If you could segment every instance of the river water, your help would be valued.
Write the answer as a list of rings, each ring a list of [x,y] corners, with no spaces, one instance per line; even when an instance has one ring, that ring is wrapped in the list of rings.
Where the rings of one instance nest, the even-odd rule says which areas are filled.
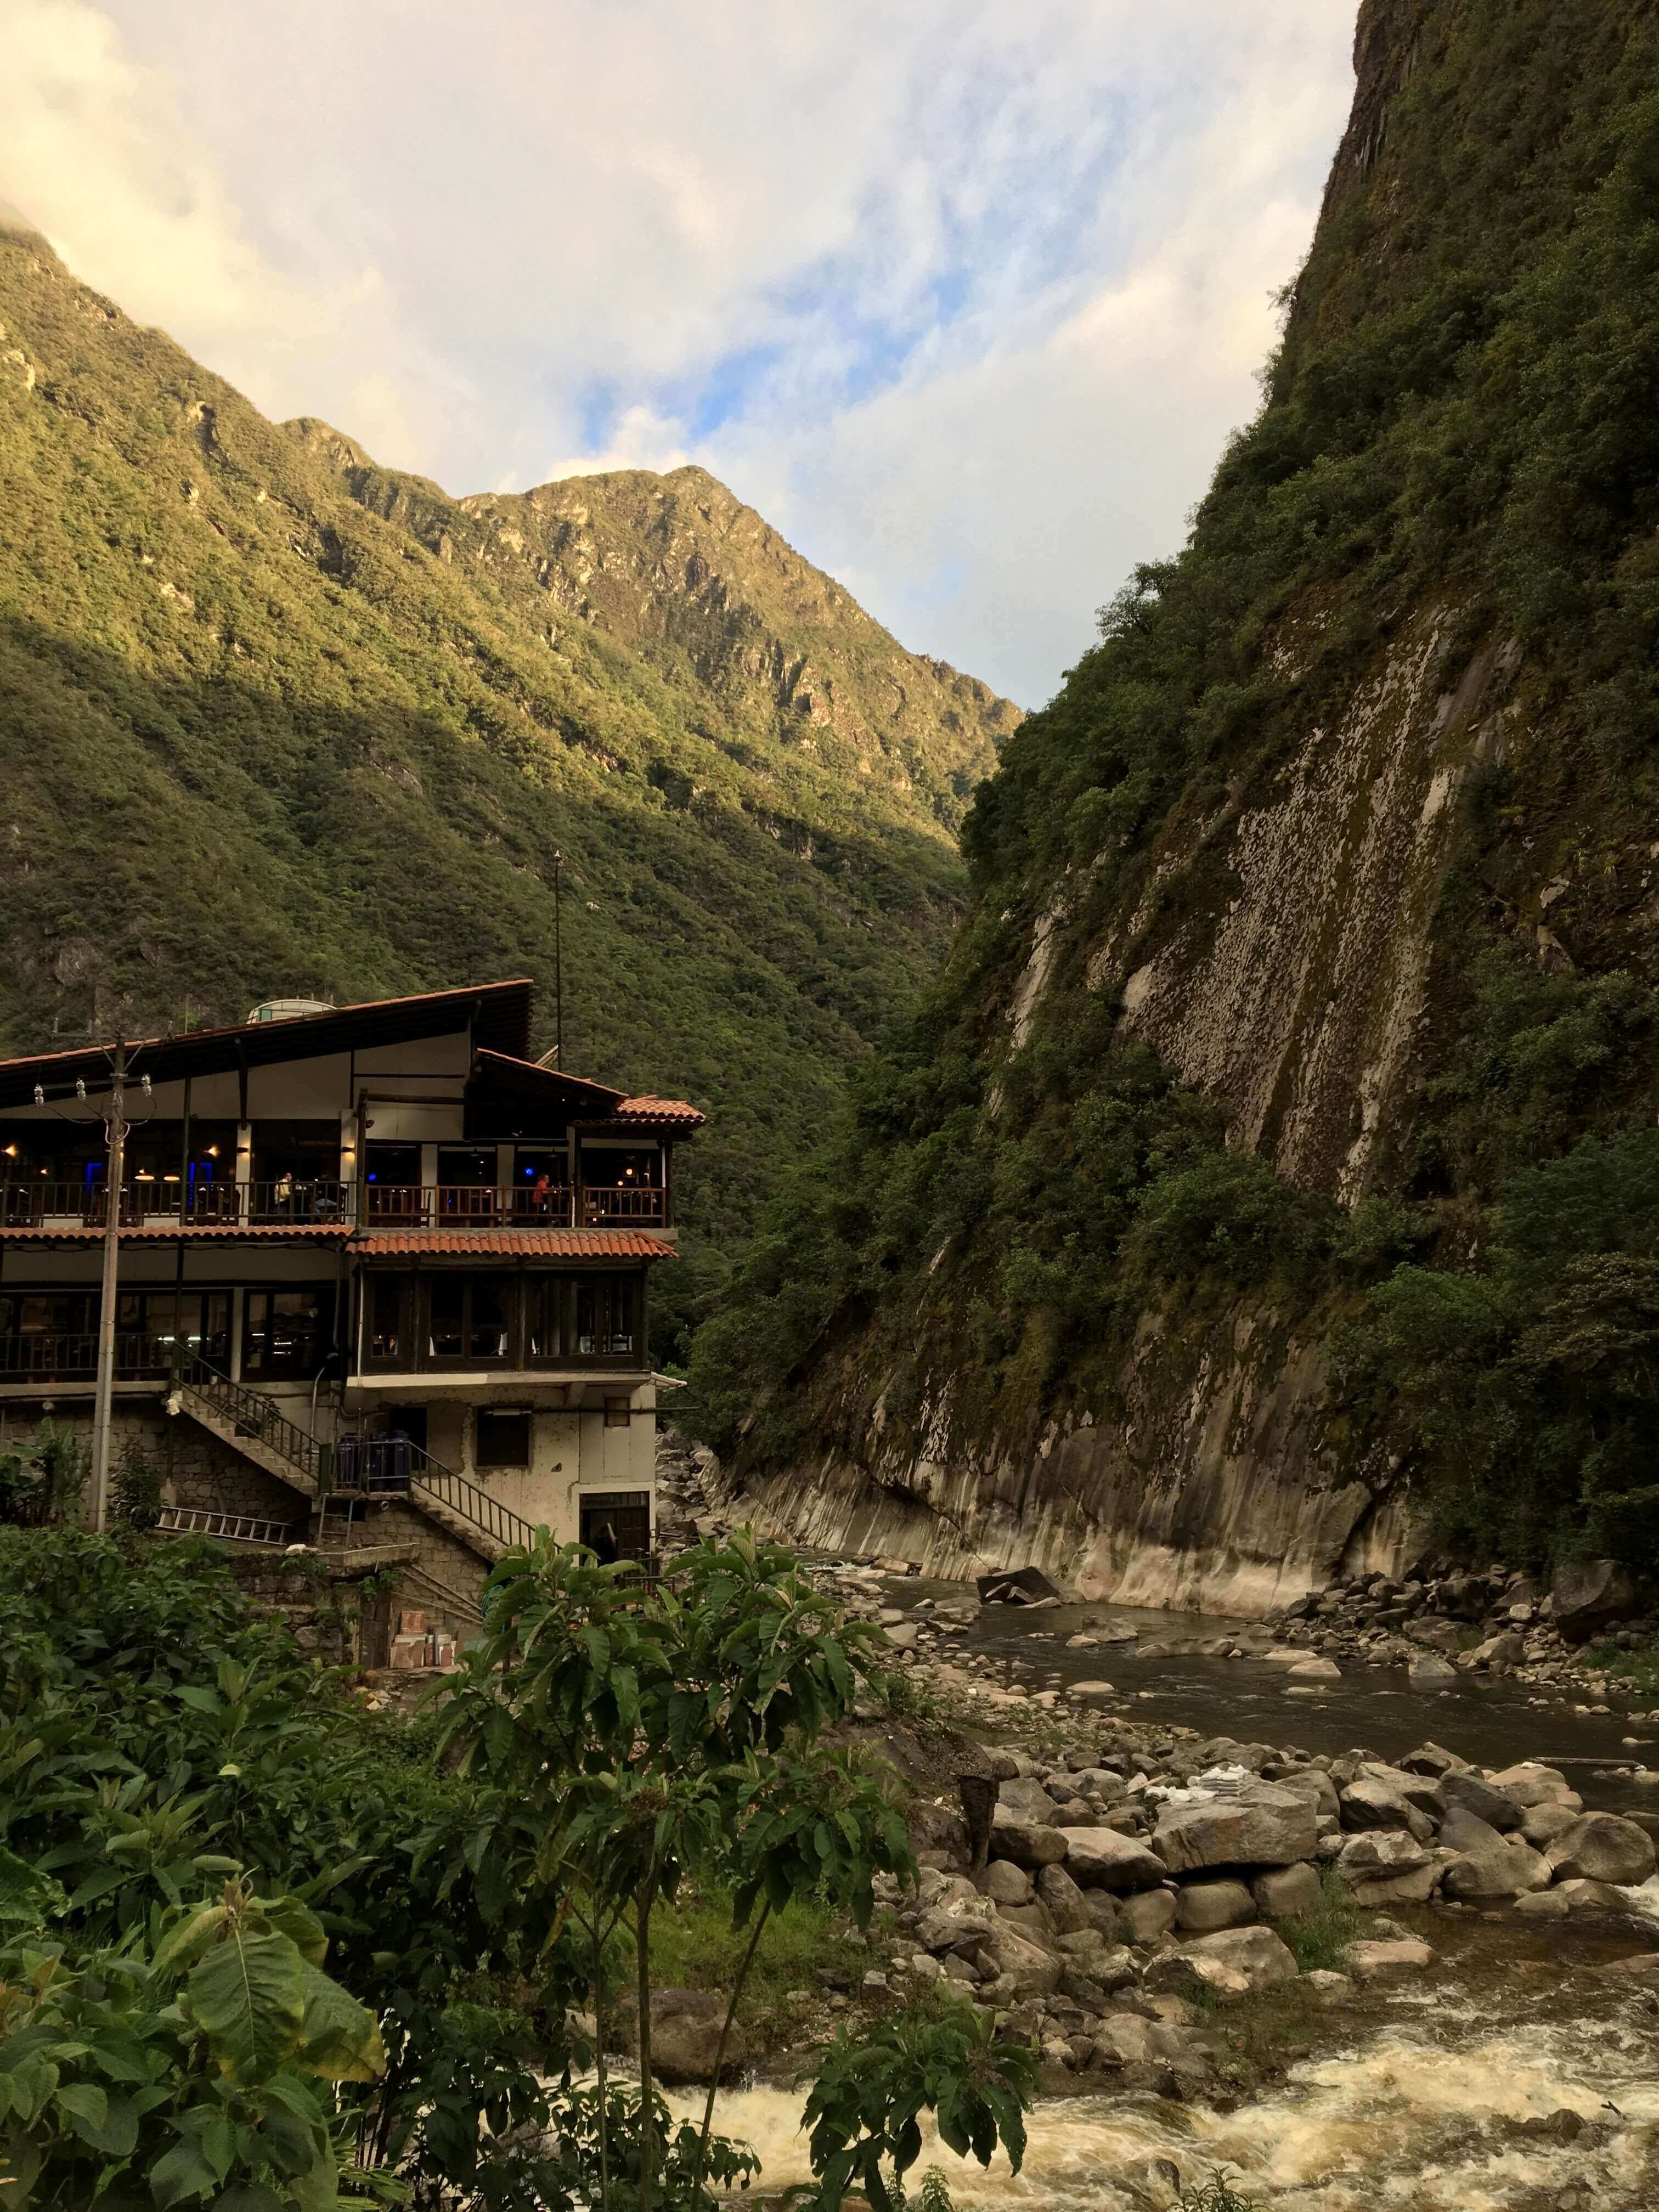
[[[1229,2112],[1131,2094],[1042,2100],[1030,2115],[1028,2153],[1018,2178],[1000,2155],[988,2172],[957,2158],[929,2136],[916,2172],[937,2163],[963,2212],[1140,2212],[1170,2197],[1152,2185],[1155,2160],[1191,2189],[1221,2170],[1249,2203],[1300,2212],[1547,2212],[1572,2185],[1587,2187],[1596,2212],[1651,2212],[1659,2203],[1659,2071],[1656,2039],[1584,1992],[1589,2011],[1567,2017],[1492,1995],[1460,2002],[1437,1985],[1389,1998],[1384,2016],[1346,2046],[1295,2066],[1285,2087]],[[757,2087],[721,2099],[716,2124],[761,2153],[767,2192],[810,2178],[797,2093]],[[1573,2142],[1527,2130],[1565,2111],[1588,2124]]]
[[[1000,2156],[986,2172],[928,2140],[917,2171],[937,2163],[963,2212],[1146,2212],[1222,2171],[1248,2203],[1297,2212],[1659,2212],[1659,1986],[1609,1972],[1613,1960],[1659,1943],[1659,1881],[1638,1900],[1653,1918],[1650,1944],[1632,1929],[1408,1911],[1396,1915],[1436,1948],[1436,1966],[1404,1985],[1371,1984],[1336,2002],[1312,2055],[1291,2065],[1282,2083],[1233,2108],[1124,2092],[1042,2100],[1030,2115],[1028,2154],[1017,2178]],[[1534,1757],[1564,1768],[1591,1805],[1659,1804],[1659,1791],[1630,1780],[1632,1764],[1659,1764],[1659,1723],[1575,1712],[1570,1702],[1509,1680],[1464,1682],[1437,1694],[1410,1691],[1401,1670],[1346,1665],[1340,1681],[1292,1686],[1279,1665],[1194,1652],[1196,1640],[1261,1633],[1253,1624],[1092,1604],[1047,1609],[985,1607],[969,1627],[941,1639],[941,1656],[975,1651],[997,1662],[1006,1686],[1029,1690],[1103,1678],[1119,1692],[1102,1711],[1332,1754],[1359,1746],[1393,1758],[1428,1739],[1492,1767]],[[717,2124],[760,2152],[767,2194],[810,2177],[799,2117],[805,2092],[758,2085],[721,2098]],[[961,1600],[963,1586],[895,1577],[883,1586],[893,1605]],[[1069,1652],[1065,1638],[1083,1628],[1135,1631],[1135,1641]]]
[[[1102,1711],[1280,1746],[1292,1744],[1331,1755],[1361,1746],[1393,1759],[1429,1740],[1492,1769],[1533,1759],[1562,1768],[1589,1804],[1615,1811],[1635,1804],[1659,1811],[1659,1789],[1633,1784],[1621,1769],[1659,1764],[1659,1724],[1620,1710],[1603,1716],[1574,1711],[1572,1700],[1507,1678],[1468,1677],[1454,1687],[1429,1692],[1409,1688],[1405,1669],[1344,1662],[1341,1679],[1318,1683],[1290,1682],[1285,1667],[1257,1658],[1227,1659],[1191,1649],[1198,1641],[1261,1637],[1257,1623],[1091,1603],[1034,1609],[1001,1605],[983,1607],[971,1626],[941,1638],[943,1657],[959,1649],[996,1661],[1006,1685],[1033,1689],[1103,1679],[1122,1695]],[[945,1604],[963,1600],[964,1585],[896,1577],[883,1583],[887,1602],[909,1610],[921,1597]],[[1133,1630],[1135,1642],[1070,1651],[1066,1639],[1085,1627],[1105,1635]]]

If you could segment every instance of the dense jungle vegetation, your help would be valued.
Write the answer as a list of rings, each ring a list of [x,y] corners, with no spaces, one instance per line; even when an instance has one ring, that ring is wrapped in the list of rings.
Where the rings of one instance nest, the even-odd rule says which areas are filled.
[[[780,1552],[741,1541],[688,1556],[677,1589],[645,1598],[574,1552],[508,1554],[489,1583],[490,1629],[443,1706],[408,1724],[362,1711],[344,1680],[305,1660],[281,1626],[253,1617],[213,1547],[0,1528],[0,2185],[13,2212],[319,2212],[400,2203],[422,2212],[711,2212],[717,2195],[757,2172],[754,2154],[690,2116],[676,2119],[653,2086],[648,2027],[636,2078],[606,2064],[623,1990],[634,1987],[648,2024],[654,1950],[684,1883],[726,1900],[747,1960],[768,1925],[805,1906],[826,1921],[868,1921],[874,1872],[915,1873],[904,1826],[878,1778],[823,1741],[871,1674],[872,1630],[843,1624]],[[946,2142],[986,2163],[1000,2142],[1018,2166],[1036,2057],[1027,2045],[991,2042],[990,2016],[945,2002],[838,2033],[823,2051],[805,2106],[814,2176],[805,2212],[831,2212],[855,2186],[879,2212],[896,2212],[927,2111]]]
[[[665,1281],[665,1356],[689,1303],[753,1226],[776,1164],[822,1135],[852,1065],[940,955],[963,891],[955,830],[1017,711],[968,677],[907,652],[702,471],[612,477],[465,502],[385,469],[322,424],[271,425],[222,380],[76,281],[39,237],[0,228],[0,734],[9,767],[0,853],[0,1040],[7,1049],[243,1018],[258,1000],[290,990],[346,1000],[531,973],[542,985],[538,1050],[553,1042],[554,853],[562,853],[565,1064],[627,1088],[688,1097],[711,1115],[681,1183],[690,1261]]]
[[[1375,51],[1255,420],[1231,442],[1179,557],[1138,569],[1058,697],[1012,738],[964,825],[975,898],[940,982],[870,1067],[835,1139],[782,1197],[732,1296],[698,1340],[695,1393],[709,1440],[752,1468],[778,1468],[829,1449],[861,1464],[1032,1440],[1048,1420],[1113,1417],[1116,1375],[1145,1315],[1173,1339],[1251,1297],[1325,1340],[1332,1472],[1379,1470],[1396,1456],[1446,1537],[1532,1559],[1586,1545],[1650,1561],[1659,1540],[1654,1382],[1659,1345],[1659,1200],[1651,912],[1659,660],[1659,63],[1651,7],[1620,0],[1572,12],[1535,0],[1368,0],[1360,35]],[[1367,1197],[1350,1213],[1226,1143],[1227,1101],[1191,1094],[1120,1027],[1118,986],[1090,982],[1085,956],[1139,911],[1150,934],[1176,902],[1222,896],[1202,829],[1265,788],[1308,726],[1328,723],[1426,607],[1444,619],[1443,688],[1486,647],[1518,648],[1523,672],[1503,754],[1471,778],[1437,912],[1420,1083],[1411,1116],[1385,1133]],[[1008,1014],[1036,923],[1066,886],[1067,921],[1027,1036],[1015,1047]],[[1154,844],[1193,824],[1185,869],[1153,878]],[[1564,890],[1547,931],[1529,891],[1557,868]]]

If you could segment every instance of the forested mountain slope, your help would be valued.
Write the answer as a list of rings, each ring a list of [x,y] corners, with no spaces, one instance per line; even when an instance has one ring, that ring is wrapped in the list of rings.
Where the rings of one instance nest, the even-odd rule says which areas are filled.
[[[553,851],[563,851],[566,1064],[611,1081],[692,1097],[712,1118],[689,1159],[685,1198],[704,1234],[733,1244],[751,1224],[774,1167],[822,1133],[853,1062],[941,952],[963,887],[954,837],[966,800],[1018,713],[974,680],[908,653],[702,471],[588,477],[517,497],[451,501],[432,483],[378,469],[349,440],[314,422],[273,426],[221,380],[78,283],[38,236],[0,233],[0,728],[8,767],[0,833],[0,1034],[10,1049],[100,1031],[237,1018],[273,991],[358,998],[529,971],[543,981],[541,1044],[552,1042]]]
[[[705,1426],[744,1480],[811,1504],[802,1530],[910,1548],[943,1565],[1036,1553],[1123,1595],[1255,1607],[1351,1562],[1431,1540],[1529,1558],[1587,1545],[1659,1556],[1659,1039],[1652,1013],[1659,940],[1659,63],[1651,0],[1364,0],[1355,104],[1256,420],[1230,445],[1180,557],[1137,572],[1059,697],[1013,738],[965,825],[975,900],[943,975],[903,1042],[860,1076],[856,1117],[787,1207],[698,1355]]]

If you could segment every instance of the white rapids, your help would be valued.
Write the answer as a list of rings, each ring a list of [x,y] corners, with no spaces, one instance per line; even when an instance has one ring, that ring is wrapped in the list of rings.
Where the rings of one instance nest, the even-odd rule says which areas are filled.
[[[1284,2086],[1227,2113],[1133,2094],[1044,2100],[1030,2114],[1028,2154],[1018,2178],[1000,2156],[988,2172],[953,2156],[930,2135],[915,2173],[938,2164],[963,2212],[1139,2212],[1174,2201],[1166,2171],[1171,2163],[1188,2188],[1227,2168],[1231,2186],[1254,2205],[1299,2212],[1504,2212],[1550,2205],[1570,2184],[1586,2185],[1598,2212],[1648,2212],[1659,2204],[1659,2067],[1653,2018],[1622,2003],[1609,2019],[1563,2019],[1544,2006],[1535,2024],[1493,2026],[1474,2007],[1459,2008],[1442,1991],[1396,2008],[1364,2044],[1296,2066]],[[768,2192],[810,2178],[799,2121],[802,2094],[756,2087],[722,2097],[716,2125],[757,2150]],[[1565,2111],[1589,2124],[1573,2141],[1522,2130]]]

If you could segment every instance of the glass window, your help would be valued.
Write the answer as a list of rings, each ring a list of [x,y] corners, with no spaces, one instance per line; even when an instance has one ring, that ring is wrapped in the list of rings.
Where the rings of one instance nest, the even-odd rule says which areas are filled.
[[[403,1348],[406,1278],[396,1275],[377,1275],[368,1278],[368,1359],[393,1365],[398,1362]]]
[[[614,1358],[634,1354],[637,1332],[637,1279],[630,1276],[599,1276],[579,1280],[576,1291],[576,1350],[583,1356]]]
[[[477,1415],[475,1466],[480,1470],[500,1468],[523,1468],[530,1466],[531,1416],[527,1410],[483,1408]]]
[[[435,1360],[459,1360],[463,1356],[465,1316],[465,1278],[445,1274],[429,1278],[429,1356]]]
[[[566,1305],[571,1280],[568,1276],[543,1275],[526,1278],[531,1358],[538,1360],[557,1359],[562,1354],[564,1347]]]
[[[508,1350],[509,1278],[489,1276],[472,1279],[469,1284],[470,1301],[467,1335],[469,1358],[477,1360],[499,1360],[506,1358]]]
[[[329,1352],[332,1308],[332,1291],[318,1287],[290,1290],[250,1290],[246,1296],[243,1370],[249,1377],[309,1379],[319,1372]]]
[[[507,1358],[511,1347],[512,1277],[498,1275],[472,1276],[435,1274],[429,1278],[429,1356],[434,1361],[501,1362]]]

